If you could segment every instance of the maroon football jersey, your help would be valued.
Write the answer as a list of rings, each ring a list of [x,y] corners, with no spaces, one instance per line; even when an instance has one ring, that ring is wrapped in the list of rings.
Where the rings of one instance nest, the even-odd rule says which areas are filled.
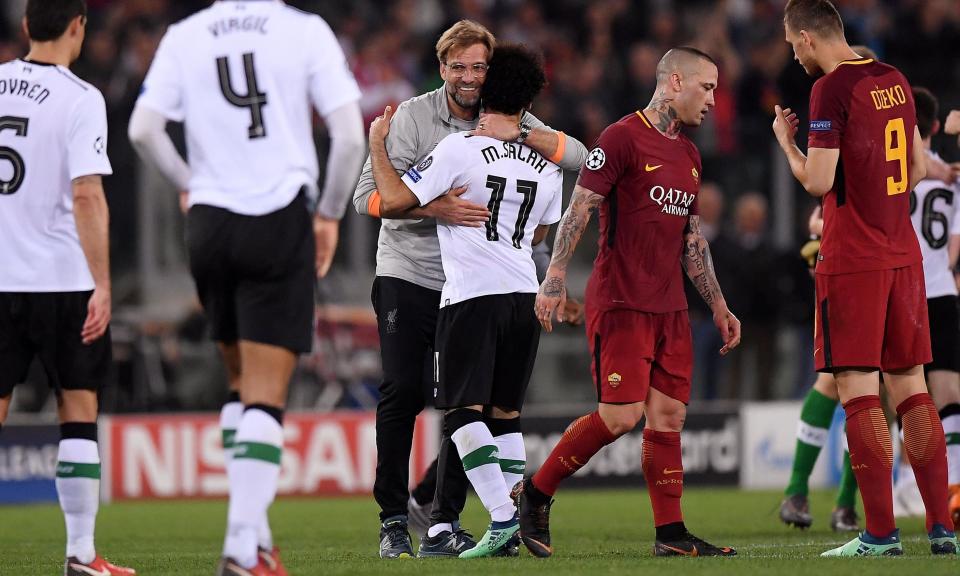
[[[589,155],[577,181],[580,186],[605,197],[599,208],[600,235],[599,249],[586,291],[587,304],[600,310],[629,309],[652,313],[661,313],[687,309],[681,263],[683,236],[690,214],[698,214],[696,197],[699,190],[701,163],[699,152],[691,141],[681,134],[675,139],[663,136],[639,110],[606,127]]]
[[[903,75],[894,67],[868,59],[844,61],[832,72],[817,80],[810,95],[810,127],[808,144],[810,148],[840,149],[840,155],[833,187],[823,199],[824,228],[817,273],[836,274],[898,268],[922,261],[919,245],[909,217],[909,176],[916,119],[911,87]]]

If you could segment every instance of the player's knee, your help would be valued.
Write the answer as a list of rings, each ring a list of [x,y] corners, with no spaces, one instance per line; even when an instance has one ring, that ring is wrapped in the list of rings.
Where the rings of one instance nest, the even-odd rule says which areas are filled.
[[[604,416],[603,420],[612,435],[618,437],[630,432],[634,429],[639,422],[640,416],[624,411],[616,413]]]
[[[682,430],[685,422],[686,412],[686,407],[681,403],[658,407],[658,410],[648,409],[648,418],[650,421],[650,427],[656,430],[665,431],[678,432]]]

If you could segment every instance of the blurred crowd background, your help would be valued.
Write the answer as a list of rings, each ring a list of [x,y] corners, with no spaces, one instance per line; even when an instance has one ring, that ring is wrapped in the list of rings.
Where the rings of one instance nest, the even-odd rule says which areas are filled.
[[[767,399],[799,397],[812,382],[813,283],[798,253],[814,202],[795,185],[777,149],[770,127],[775,103],[791,106],[805,119],[811,80],[793,60],[781,26],[784,0],[351,0],[290,0],[289,4],[324,16],[338,36],[363,92],[361,104],[367,123],[385,107],[441,85],[433,46],[442,30],[462,17],[486,24],[501,41],[523,42],[544,52],[550,84],[532,109],[539,118],[590,146],[606,125],[647,104],[653,90],[656,63],[667,48],[685,43],[710,53],[721,65],[715,108],[700,129],[690,132],[703,154],[702,220],[711,240],[720,281],[732,310],[743,320],[743,347],[723,360],[717,354],[720,344],[708,313],[693,290],[689,295],[697,352],[693,397],[707,399]],[[116,173],[105,181],[110,206],[116,320],[113,329],[116,371],[103,400],[105,412],[216,408],[225,394],[224,379],[194,298],[182,245],[182,224],[174,189],[137,159],[126,136],[128,118],[158,43],[168,25],[210,4],[202,0],[88,0],[90,12],[85,49],[73,70],[99,88],[106,98],[110,125],[109,154]],[[291,392],[291,406],[308,409],[374,406],[379,373],[376,327],[369,301],[379,221],[356,215],[351,207],[341,229],[341,244],[333,274],[318,284],[318,321],[314,355],[304,358]],[[834,0],[843,15],[849,42],[869,46],[885,61],[900,67],[914,85],[928,86],[941,100],[941,116],[960,105],[960,0]],[[571,326],[544,337],[529,399],[531,410],[549,410],[559,404],[594,401],[584,332]],[[25,0],[0,2],[0,62],[25,55],[28,46],[19,26]],[[15,406],[20,412],[49,411],[52,402],[39,375],[17,391]],[[579,247],[569,289],[581,295],[595,252],[596,225]],[[955,139],[936,137],[933,146],[946,160],[960,160]],[[325,133],[319,119],[315,127],[321,163],[325,156]],[[568,173],[564,187],[569,195],[576,177]]]

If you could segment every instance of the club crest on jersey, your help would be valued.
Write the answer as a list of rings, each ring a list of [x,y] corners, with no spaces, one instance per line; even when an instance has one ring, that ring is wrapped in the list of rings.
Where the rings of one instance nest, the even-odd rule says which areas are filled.
[[[691,173],[695,181],[699,179],[699,175],[698,171],[694,166],[691,170]]]
[[[622,376],[618,373],[615,372],[608,375],[607,379],[608,383],[611,388],[616,388],[620,385],[622,381]]]
[[[832,126],[832,121],[828,120],[811,120],[809,130],[812,131],[827,131],[831,130]]]
[[[661,212],[671,215],[686,217],[689,213],[689,208],[697,195],[672,188],[667,189],[659,185],[655,185],[650,190],[649,195],[652,201],[661,207]]]
[[[429,156],[416,166],[417,171],[421,172],[425,171],[432,165],[433,159],[432,155]]]
[[[597,170],[603,167],[605,163],[605,153],[602,148],[596,147],[590,151],[585,162],[586,167],[591,170]]]

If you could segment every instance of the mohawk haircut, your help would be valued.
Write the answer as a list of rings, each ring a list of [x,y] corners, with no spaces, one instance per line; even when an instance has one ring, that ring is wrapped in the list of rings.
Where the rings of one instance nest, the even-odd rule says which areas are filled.
[[[789,0],[785,8],[784,23],[795,33],[804,30],[814,33],[823,38],[844,37],[844,27],[839,13],[833,4],[828,0]]]
[[[696,48],[688,46],[681,46],[668,50],[658,63],[656,70],[656,78],[658,82],[664,81],[669,75],[675,71],[688,68],[695,60],[704,60],[718,67],[717,62],[708,54]]]
[[[521,44],[499,44],[489,62],[489,71],[482,88],[482,102],[486,109],[509,115],[516,114],[530,105],[546,84],[546,76],[544,71],[542,56]]]

